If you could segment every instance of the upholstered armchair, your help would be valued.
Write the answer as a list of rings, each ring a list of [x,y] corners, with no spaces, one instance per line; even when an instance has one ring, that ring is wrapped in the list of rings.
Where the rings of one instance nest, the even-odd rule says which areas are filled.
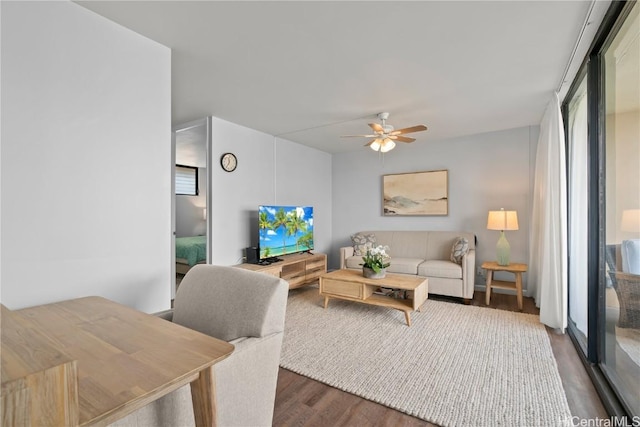
[[[620,308],[619,318],[617,326],[621,328],[627,328],[640,329],[640,239],[633,239],[629,240],[623,240],[621,244],[611,245],[607,245],[605,251],[607,266],[607,272],[617,295]]]
[[[217,420],[219,426],[270,426],[272,422],[281,347],[284,331],[284,323],[288,290],[288,283],[278,278],[237,268],[206,265],[195,265],[183,278],[175,297],[175,309],[157,314],[173,322],[234,344],[235,350],[228,358],[214,365],[217,406]],[[113,425],[122,426],[187,426],[195,424],[190,389],[188,385],[142,408]],[[171,351],[171,343],[168,341],[166,351]]]
[[[618,327],[627,328],[640,329],[640,275],[621,272],[616,272],[616,279],[615,290],[617,294],[620,307],[620,312],[618,322]]]

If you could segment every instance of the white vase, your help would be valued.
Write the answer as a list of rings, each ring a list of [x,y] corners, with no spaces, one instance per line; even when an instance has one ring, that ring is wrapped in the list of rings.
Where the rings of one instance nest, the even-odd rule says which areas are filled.
[[[363,277],[367,278],[376,279],[380,279],[385,277],[386,275],[386,270],[383,268],[378,272],[377,273],[371,268],[363,266]]]

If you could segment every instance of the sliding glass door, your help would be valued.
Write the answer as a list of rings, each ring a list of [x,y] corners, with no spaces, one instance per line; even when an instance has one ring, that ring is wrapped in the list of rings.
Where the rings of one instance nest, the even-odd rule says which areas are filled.
[[[626,420],[640,420],[640,14],[640,5],[634,2],[613,2],[580,71],[563,103],[567,149],[569,300],[569,332],[583,358],[606,407],[613,415],[637,417]]]
[[[605,130],[604,136],[605,170],[604,229],[606,269],[604,298],[605,302],[605,327],[603,356],[601,360],[604,371],[622,400],[634,414],[640,414],[640,83],[640,6],[636,4],[609,45],[604,52]]]

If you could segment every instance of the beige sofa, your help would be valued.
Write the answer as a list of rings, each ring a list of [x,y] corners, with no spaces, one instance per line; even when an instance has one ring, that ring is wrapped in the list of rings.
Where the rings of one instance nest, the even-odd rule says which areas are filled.
[[[468,300],[473,299],[475,272],[475,234],[467,232],[445,231],[362,231],[358,234],[373,234],[377,245],[388,245],[391,258],[391,264],[385,271],[392,273],[412,274],[428,277],[428,293],[458,297]],[[350,246],[340,248],[340,268],[362,269],[362,256],[354,255],[354,248]],[[459,236],[467,239],[469,244],[469,251],[463,257],[460,265],[450,260],[452,246]]]
[[[207,265],[195,265],[185,276],[178,289],[175,300],[175,309],[156,314],[167,320],[232,343],[236,348],[229,357],[214,365],[217,421],[220,426],[271,426],[273,415],[280,356],[289,286],[287,282],[275,277],[238,268]],[[152,427],[183,427],[195,425],[190,386],[187,385],[140,409],[113,424],[112,427]],[[167,351],[171,351],[171,343],[167,343]]]

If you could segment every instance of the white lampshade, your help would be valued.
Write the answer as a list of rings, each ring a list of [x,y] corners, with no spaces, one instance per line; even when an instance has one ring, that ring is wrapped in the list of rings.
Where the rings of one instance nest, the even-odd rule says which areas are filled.
[[[375,151],[379,151],[381,146],[380,142],[382,141],[379,139],[375,139],[373,143],[370,144],[370,148]]]
[[[487,229],[492,230],[498,230],[502,231],[507,230],[519,230],[517,215],[517,211],[506,211],[502,209],[498,211],[489,211],[487,223]]]
[[[497,230],[501,231],[499,239],[496,246],[496,256],[498,265],[506,266],[510,264],[510,246],[506,238],[504,231],[507,230],[517,230],[519,229],[516,211],[506,211],[502,209],[498,211],[489,211],[487,223],[487,229],[492,230]]]
[[[624,210],[622,214],[621,225],[621,231],[632,232],[640,232],[640,209],[630,209],[628,210]]]

